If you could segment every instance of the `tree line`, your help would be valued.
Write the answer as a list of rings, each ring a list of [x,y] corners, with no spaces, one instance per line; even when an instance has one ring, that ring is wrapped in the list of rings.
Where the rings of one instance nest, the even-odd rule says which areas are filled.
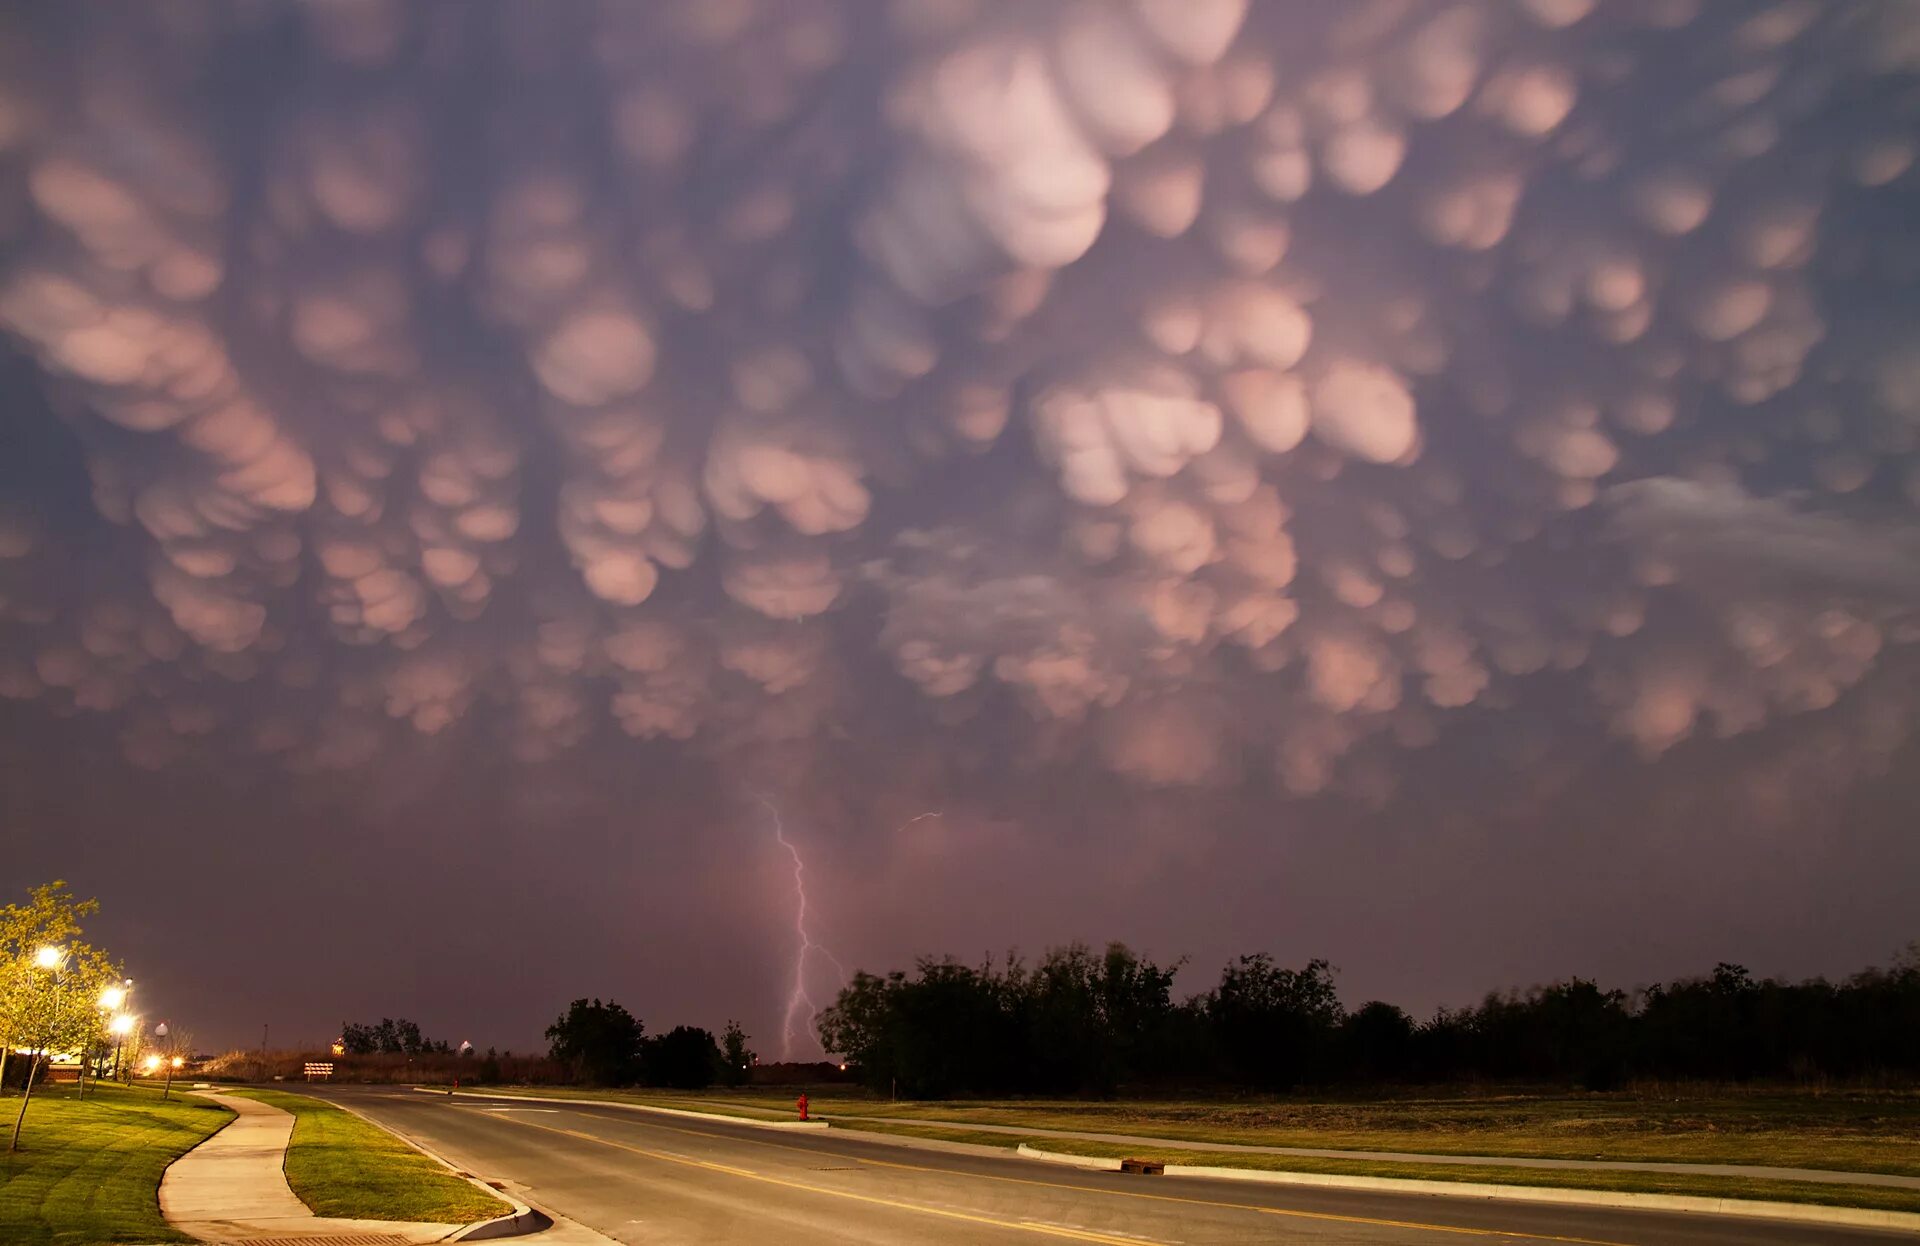
[[[344,1053],[353,1055],[392,1054],[419,1055],[432,1054],[449,1055],[454,1050],[446,1040],[425,1039],[419,1024],[407,1019],[382,1018],[377,1024],[347,1022],[343,1024],[339,1041]]]
[[[680,1025],[659,1035],[647,1036],[643,1022],[614,1000],[578,999],[546,1030],[550,1058],[568,1071],[575,1082],[609,1086],[637,1084],[678,1089],[700,1089],[718,1082],[731,1087],[746,1084],[757,1058],[746,1045],[748,1036],[730,1019],[720,1040],[704,1028]]]
[[[1116,942],[1099,955],[1080,944],[1053,950],[1032,966],[1016,957],[972,967],[950,958],[919,960],[913,973],[857,974],[816,1022],[820,1040],[873,1089],[918,1099],[970,1094],[1110,1095],[1123,1086],[1209,1087],[1272,1092],[1321,1085],[1440,1084],[1475,1080],[1549,1082],[1606,1090],[1635,1077],[1733,1080],[1901,1077],[1920,1075],[1920,943],[1887,968],[1865,970],[1841,982],[1756,979],[1741,966],[1722,963],[1709,974],[1628,992],[1577,977],[1520,992],[1490,994],[1476,1007],[1439,1011],[1422,1022],[1384,1000],[1345,1009],[1326,960],[1288,968],[1261,954],[1238,957],[1206,993],[1176,1001],[1171,987],[1180,962],[1163,966]]]

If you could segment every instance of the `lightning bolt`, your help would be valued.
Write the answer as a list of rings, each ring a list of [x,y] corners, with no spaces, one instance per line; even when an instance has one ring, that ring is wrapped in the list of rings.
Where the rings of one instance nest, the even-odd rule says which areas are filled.
[[[941,817],[943,813],[936,811],[918,814],[900,826],[893,832],[897,835],[919,822],[928,819]]]
[[[761,795],[758,802],[771,814],[774,839],[792,858],[795,899],[795,930],[799,945],[795,954],[792,985],[783,1019],[782,1060],[790,1060],[799,1016],[804,1010],[809,1030],[820,1011],[807,986],[807,970],[810,957],[818,957],[830,964],[843,982],[848,975],[844,967],[827,948],[814,940],[808,928],[809,904],[804,880],[805,866],[798,846],[785,835],[782,817],[773,802]]]

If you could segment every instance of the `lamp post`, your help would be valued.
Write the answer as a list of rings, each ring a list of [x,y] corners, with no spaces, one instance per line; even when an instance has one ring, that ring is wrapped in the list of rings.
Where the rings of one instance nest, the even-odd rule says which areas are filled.
[[[113,1072],[112,1076],[115,1081],[120,1079],[121,1059],[125,1038],[135,1027],[136,1019],[129,1014],[121,1013],[112,1018],[108,1027],[115,1040]]]
[[[174,1062],[169,1058],[164,1061],[166,1070],[166,1078],[163,1090],[163,1100],[170,1098],[170,1088]],[[166,1022],[162,1021],[156,1027],[154,1032],[157,1038],[164,1040],[169,1036],[169,1028]]]
[[[130,1016],[129,1005],[134,985],[134,979],[124,978],[117,984],[113,984],[104,989],[101,996],[101,1007],[114,1015],[108,1024],[108,1031],[116,1035],[114,1070],[113,1076],[117,1078],[120,1060],[120,1045],[126,1031],[113,1028],[119,1017]],[[102,1053],[102,1065],[106,1061]]]

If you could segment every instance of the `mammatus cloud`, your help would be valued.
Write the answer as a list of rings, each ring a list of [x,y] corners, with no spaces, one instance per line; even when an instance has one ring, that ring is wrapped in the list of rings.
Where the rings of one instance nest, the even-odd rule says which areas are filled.
[[[32,364],[45,404],[16,395],[6,420],[61,422],[82,449],[94,520],[62,518],[67,481],[10,463],[0,510],[0,695],[117,721],[127,758],[144,767],[262,755],[311,772],[366,766],[399,734],[459,732],[527,764],[556,758],[607,732],[730,758],[797,757],[883,736],[961,757],[1101,768],[1138,784],[1385,795],[1396,755],[1505,714],[1541,680],[1577,689],[1565,712],[1646,752],[1822,713],[1907,654],[1920,555],[1909,519],[1920,482],[1915,142],[1920,141],[1920,14],[1902,0],[1276,4],[1234,0],[481,2],[15,7],[0,34],[0,329]]]

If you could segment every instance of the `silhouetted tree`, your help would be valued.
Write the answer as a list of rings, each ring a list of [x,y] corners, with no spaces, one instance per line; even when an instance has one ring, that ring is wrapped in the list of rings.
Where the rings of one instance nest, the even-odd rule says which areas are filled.
[[[1400,1007],[1381,1001],[1370,1001],[1346,1017],[1340,1031],[1341,1062],[1347,1079],[1363,1082],[1385,1082],[1405,1079],[1413,1069],[1416,1025]]]
[[[641,1067],[644,1026],[617,1002],[583,998],[572,1001],[567,1011],[544,1032],[550,1043],[549,1057],[571,1068],[575,1080],[600,1085],[625,1085],[636,1081]]]
[[[430,1052],[446,1052],[450,1050],[444,1040],[436,1043],[424,1037],[418,1023],[405,1019],[382,1018],[376,1026],[347,1022],[341,1028],[340,1040],[348,1054],[396,1054],[417,1055]]]
[[[1027,1054],[1016,1045],[1018,1026],[1009,1003],[1010,975],[995,971],[991,964],[975,969],[952,960],[920,960],[915,978],[896,972],[883,979],[861,973],[843,990],[835,1006],[822,1013],[816,1029],[826,1050],[844,1054],[867,1084],[878,1089],[893,1087],[914,1098],[1010,1088]]]
[[[1244,956],[1226,968],[1214,990],[1177,1005],[1169,997],[1173,973],[1115,944],[1099,957],[1077,944],[1051,951],[1031,968],[1014,958],[1001,967],[922,959],[912,974],[857,974],[819,1021],[818,1032],[826,1049],[844,1054],[866,1085],[915,1097],[970,1093],[1110,1093],[1126,1083],[1210,1083],[1277,1091],[1301,1083],[1445,1082],[1472,1078],[1572,1084],[1603,1091],[1633,1076],[1727,1079],[1920,1075],[1920,946],[1907,950],[1890,968],[1865,970],[1841,983],[1759,980],[1741,966],[1722,962],[1708,976],[1649,987],[1635,997],[1579,977],[1486,998],[1476,1007],[1440,1011],[1419,1026],[1392,1004],[1375,1000],[1346,1015],[1325,960],[1286,970],[1264,955]]]
[[[1265,953],[1242,957],[1226,969],[1206,1008],[1219,1052],[1232,1078],[1244,1084],[1278,1089],[1320,1079],[1325,1073],[1332,1037],[1343,1015],[1327,961],[1315,959],[1299,972],[1279,967]]]
[[[642,1076],[647,1085],[683,1089],[700,1089],[711,1085],[722,1068],[722,1054],[711,1033],[705,1029],[681,1025],[662,1035],[642,1040]]]
[[[736,1021],[729,1019],[722,1037],[722,1059],[721,1082],[729,1086],[745,1085],[750,1079],[754,1053],[746,1046],[748,1037]]]

